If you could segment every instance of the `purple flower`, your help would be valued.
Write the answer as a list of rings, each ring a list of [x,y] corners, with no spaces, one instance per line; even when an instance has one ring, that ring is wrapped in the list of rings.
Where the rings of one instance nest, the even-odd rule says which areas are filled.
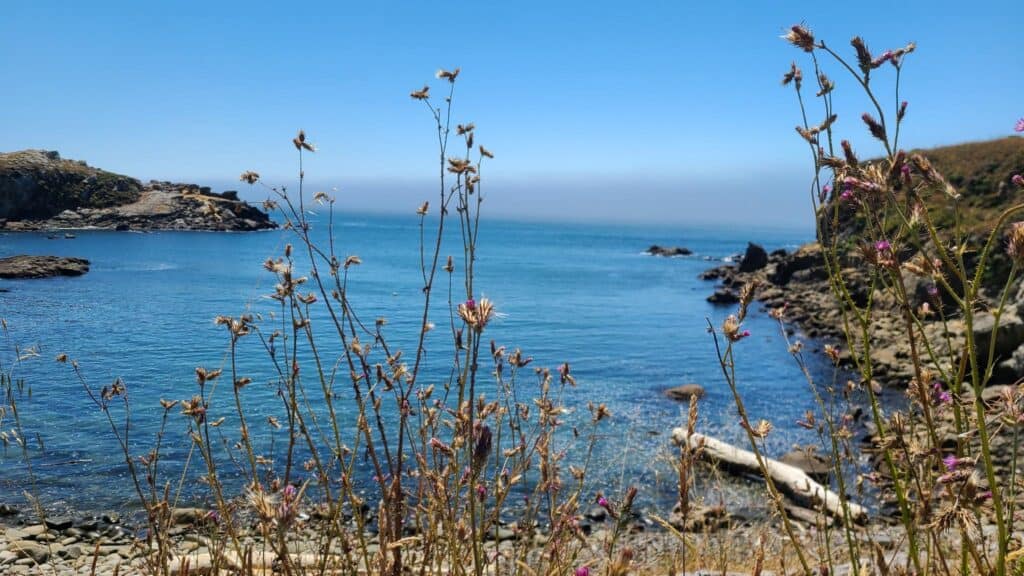
[[[1018,186],[1020,187],[1024,187],[1024,177],[1020,174],[1015,174],[1012,178],[1012,182]]]
[[[284,487],[283,491],[283,495],[286,500],[290,500],[294,498],[296,494],[296,489],[293,485],[289,484]]]
[[[597,502],[599,506],[607,509],[609,507],[609,503],[607,499],[603,496],[599,497],[599,498]]]
[[[942,461],[948,472],[952,472],[956,470],[960,462],[960,461],[956,456],[952,454],[942,459]]]
[[[928,296],[932,298],[937,298],[939,295],[939,289],[935,284],[929,285],[926,289]]]
[[[590,572],[589,567],[584,565],[577,568],[574,572],[575,576],[589,576]]]
[[[937,380],[932,386],[935,400],[938,404],[948,404],[952,402],[952,397],[950,393],[944,389],[943,384]]]
[[[478,497],[482,500],[486,498],[487,494],[487,488],[483,484],[479,484],[476,489]]]
[[[1018,119],[1015,125],[1014,130],[1017,132],[1024,132],[1024,118],[1019,118],[1021,119]]]
[[[473,299],[468,299],[465,303],[466,308],[469,310],[474,310],[475,308],[475,300]]]
[[[886,252],[891,249],[891,245],[888,241],[883,239],[876,242],[875,247],[876,251],[881,252]]]

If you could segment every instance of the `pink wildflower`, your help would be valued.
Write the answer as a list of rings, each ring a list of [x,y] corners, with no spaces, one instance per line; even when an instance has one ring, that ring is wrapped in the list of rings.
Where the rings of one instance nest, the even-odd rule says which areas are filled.
[[[960,461],[956,456],[951,454],[942,459],[942,461],[948,472],[952,472],[956,470],[960,462]]]
[[[1014,130],[1017,132],[1024,132],[1024,117],[1023,117],[1019,119],[1018,119],[1015,125]]]

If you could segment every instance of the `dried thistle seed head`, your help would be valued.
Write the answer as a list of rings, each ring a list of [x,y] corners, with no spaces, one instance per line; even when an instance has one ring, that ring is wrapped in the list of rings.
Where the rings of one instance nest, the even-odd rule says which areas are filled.
[[[479,152],[482,157],[486,157],[493,160],[494,156],[492,152],[491,152],[482,145],[480,145],[479,148]]]
[[[795,46],[810,54],[815,48],[815,40],[813,35],[808,28],[801,24],[792,26],[783,38]]]
[[[454,83],[461,70],[458,66],[452,71],[448,71],[443,69],[439,69],[436,74],[437,79],[447,79],[450,83]]]
[[[247,171],[242,173],[239,180],[245,182],[251,185],[256,183],[260,178],[259,174],[253,171]]]
[[[429,97],[429,86],[425,85],[421,90],[413,91],[410,93],[410,97],[417,100],[427,100]]]
[[[427,214],[429,209],[429,201],[425,201],[417,210],[416,213],[421,216],[423,216]]]
[[[768,421],[764,419],[760,419],[755,425],[751,425],[745,422],[742,423],[743,427],[747,429],[753,437],[760,439],[766,438],[773,428],[773,425]]]
[[[847,164],[852,168],[856,168],[859,164],[859,160],[854,152],[850,143],[848,140],[842,140],[841,144]]]
[[[344,268],[347,269],[351,266],[355,265],[359,265],[362,263],[361,258],[357,255],[351,255],[346,258],[344,265]]]
[[[448,158],[448,171],[457,174],[465,173],[471,171],[471,165],[469,160],[460,158]]]
[[[856,52],[859,67],[863,73],[868,74],[872,68],[871,64],[873,59],[866,45],[861,37],[857,36],[851,39],[851,44],[854,48]]]
[[[820,89],[816,94],[817,98],[823,96],[833,91],[835,87],[835,83],[823,72],[818,75]]]
[[[885,128],[868,113],[862,114],[862,119],[869,129],[872,136],[881,141],[885,142],[887,139]]]
[[[1024,265],[1024,222],[1017,222],[1010,225],[1007,236],[1007,254],[1018,267]]]
[[[784,74],[782,82],[782,85],[785,86],[791,83],[795,83],[796,90],[800,90],[802,82],[802,70],[794,62],[792,62],[790,71]]]
[[[457,135],[463,136],[468,134],[472,132],[475,128],[475,123],[468,123],[464,125],[462,124],[457,124],[456,131]]]
[[[750,304],[753,300],[757,290],[760,285],[759,281],[755,279],[743,285],[740,292],[739,299],[739,307],[737,317],[738,321],[741,322],[745,319]]]

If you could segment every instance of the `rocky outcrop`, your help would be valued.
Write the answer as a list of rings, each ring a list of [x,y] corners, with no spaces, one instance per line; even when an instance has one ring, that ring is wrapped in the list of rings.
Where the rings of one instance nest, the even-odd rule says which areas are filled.
[[[204,230],[241,231],[275,228],[276,224],[261,210],[239,200],[236,192],[214,193],[208,187],[154,181],[144,184],[136,179],[91,167],[83,162],[64,159],[55,151],[28,150],[19,152],[0,154],[0,228],[15,231],[57,229],[166,230]]]
[[[39,256],[20,255],[0,259],[0,278],[9,279],[32,279],[59,276],[79,276],[88,272],[90,264],[89,260],[78,258],[71,258],[52,256]]]
[[[750,241],[745,253],[739,265],[739,272],[753,272],[761,269],[768,265],[769,258],[768,254],[763,247]]]
[[[651,245],[645,252],[650,255],[654,255],[667,257],[682,256],[692,255],[692,250],[684,247],[665,247],[657,245]]]

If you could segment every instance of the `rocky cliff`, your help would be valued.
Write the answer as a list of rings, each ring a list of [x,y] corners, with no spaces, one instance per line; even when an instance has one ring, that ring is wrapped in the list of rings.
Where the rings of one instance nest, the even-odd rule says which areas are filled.
[[[0,229],[17,230],[61,229],[212,230],[239,231],[275,228],[276,224],[262,211],[237,198],[234,193],[215,194],[208,188],[195,185],[153,181],[143,183],[136,179],[92,167],[81,161],[64,159],[55,151],[28,150],[12,153],[0,153]]]
[[[775,252],[766,260],[758,257],[754,266],[722,266],[703,273],[702,278],[721,282],[713,298],[722,302],[736,301],[740,287],[751,280],[761,283],[757,298],[770,308],[786,308],[785,318],[799,326],[805,337],[845,345],[841,312],[824,267],[821,246],[811,243],[790,254]],[[992,141],[965,144],[921,151],[957,190],[968,244],[979,246],[996,225],[1001,212],[1012,205],[1024,202],[1024,189],[1011,183],[1014,174],[1024,173],[1024,138],[1010,137]],[[881,291],[869,294],[869,266],[858,253],[858,235],[863,223],[848,215],[839,231],[840,262],[855,301],[862,306],[870,296],[877,311],[871,329],[875,377],[882,382],[904,387],[912,376],[909,346],[901,316],[893,300]],[[973,330],[977,342],[992,343],[995,361],[989,385],[1012,384],[1024,377],[1024,283],[1018,278],[1010,289],[1008,303],[993,340],[993,318],[987,308],[994,306],[1008,275],[1009,258],[999,246],[992,252]],[[922,319],[923,334],[941,357],[952,347],[962,346],[965,328],[961,319],[954,314],[944,324],[937,313]],[[948,308],[933,292],[933,281],[905,271],[902,279],[915,305]],[[951,210],[936,209],[933,217],[942,234],[952,226]],[[916,255],[909,252],[899,255],[901,263],[913,259]],[[970,252],[963,257],[970,268],[976,255]],[[950,202],[945,198],[931,198],[935,202]]]

